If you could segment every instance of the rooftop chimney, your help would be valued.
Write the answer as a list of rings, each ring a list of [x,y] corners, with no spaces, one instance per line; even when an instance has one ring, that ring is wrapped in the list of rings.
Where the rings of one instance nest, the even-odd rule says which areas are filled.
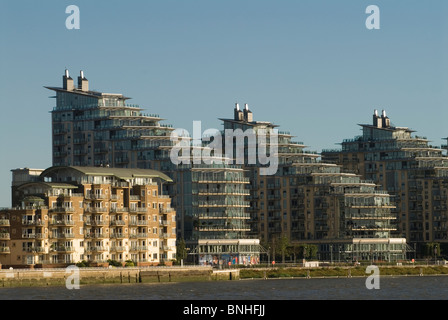
[[[243,111],[241,111],[238,103],[235,104],[234,115],[234,120],[239,121],[243,121],[244,119]]]
[[[386,111],[384,110],[382,110],[382,117],[381,115],[382,123],[382,127],[386,128],[390,127],[390,120],[386,115]]]
[[[249,109],[248,104],[245,104],[244,115],[244,119],[248,122],[252,122],[253,120],[253,115],[251,111]]]
[[[381,119],[378,115],[378,110],[375,109],[374,111],[373,118],[373,126],[380,128],[382,127],[382,123]]]
[[[89,90],[89,84],[87,79],[85,78],[84,73],[81,69],[80,74],[80,76],[78,78],[78,89],[84,92],[90,91]]]
[[[67,90],[68,91],[73,91],[74,89],[74,82],[72,78],[70,77],[69,72],[66,68],[65,71],[65,73],[63,77],[63,89]]]

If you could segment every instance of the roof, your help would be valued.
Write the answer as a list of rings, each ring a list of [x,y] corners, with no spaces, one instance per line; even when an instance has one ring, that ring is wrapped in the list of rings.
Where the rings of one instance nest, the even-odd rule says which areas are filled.
[[[62,169],[70,169],[75,170],[85,175],[93,175],[110,176],[114,176],[120,179],[143,178],[159,178],[169,182],[173,182],[171,178],[165,174],[159,171],[150,169],[126,168],[119,168],[97,167],[66,166],[59,167],[52,167],[45,170],[40,176],[46,176],[50,173]]]
[[[131,99],[131,98],[123,96],[122,94],[106,93],[91,90],[87,91],[83,91],[75,88],[74,90],[69,90],[62,88],[58,87],[54,87],[44,86],[44,88],[54,91],[59,92],[63,92],[75,94],[88,96],[98,98],[102,98],[106,96],[113,96],[124,99],[125,100]]]
[[[240,123],[252,126],[264,125],[272,127],[278,127],[280,126],[267,121],[254,121],[250,122],[241,120],[227,119],[223,118],[219,118],[219,120],[226,122]]]
[[[415,132],[415,130],[410,129],[406,127],[397,127],[393,126],[387,127],[378,127],[373,125],[367,124],[358,124],[359,126],[364,127],[375,129],[383,130],[388,131],[398,131],[398,130],[402,131],[411,132]]]
[[[34,181],[36,182],[28,182],[23,184],[18,187],[19,189],[33,185],[41,185],[45,186],[49,188],[60,188],[71,189],[75,189],[78,187],[76,186],[71,184],[65,183],[44,182],[38,181]]]

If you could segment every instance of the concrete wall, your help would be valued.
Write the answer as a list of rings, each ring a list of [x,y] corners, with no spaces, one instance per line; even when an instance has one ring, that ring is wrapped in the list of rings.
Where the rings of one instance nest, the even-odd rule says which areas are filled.
[[[225,280],[235,280],[239,279],[239,269],[221,270],[214,270],[210,267],[196,266],[198,267],[160,267],[138,268],[89,268],[67,269],[4,269],[0,271],[0,287],[37,286],[48,286],[52,285],[63,286],[74,283],[75,269],[78,273],[79,285],[91,284],[122,283],[142,283],[165,282],[198,281]]]

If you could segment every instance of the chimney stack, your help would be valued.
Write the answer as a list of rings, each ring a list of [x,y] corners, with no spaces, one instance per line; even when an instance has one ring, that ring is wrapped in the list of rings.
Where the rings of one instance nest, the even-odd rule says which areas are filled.
[[[248,104],[245,104],[244,115],[244,119],[248,122],[252,122],[253,120],[253,115],[251,111],[249,109]]]
[[[241,111],[238,103],[235,104],[234,115],[234,120],[239,121],[243,121],[244,119],[243,111]]]
[[[84,73],[81,69],[80,74],[80,76],[78,78],[78,89],[84,92],[90,91],[89,90],[89,84],[87,79],[85,78]]]
[[[384,110],[382,110],[382,117],[381,115],[382,123],[382,127],[386,128],[390,127],[390,120],[386,115],[386,111]]]
[[[66,68],[65,70],[65,73],[63,77],[63,89],[67,90],[68,91],[73,91],[75,89],[74,86],[74,82],[72,78],[70,77],[69,72]]]

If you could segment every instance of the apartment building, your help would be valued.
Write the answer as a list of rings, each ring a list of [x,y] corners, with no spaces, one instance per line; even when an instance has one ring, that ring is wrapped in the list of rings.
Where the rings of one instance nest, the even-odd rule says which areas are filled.
[[[395,225],[397,229],[396,235],[407,239],[407,242],[419,252],[423,249],[425,243],[435,242],[447,246],[448,216],[447,198],[448,184],[448,159],[441,148],[431,145],[429,140],[425,137],[413,135],[414,131],[406,127],[398,127],[392,124],[384,109],[380,115],[375,109],[372,124],[361,124],[362,134],[353,138],[345,139],[341,144],[341,149],[323,150],[322,155],[323,161],[340,164],[344,169],[360,175],[365,179],[372,180],[393,196],[394,213],[397,218]]]
[[[303,143],[294,141],[290,132],[278,131],[277,125],[264,121],[255,121],[247,105],[242,111],[236,104],[233,119],[222,119],[225,130],[252,130],[257,136],[259,132],[268,132],[265,148],[271,155],[275,153],[278,157],[278,171],[272,175],[261,174],[262,163],[249,163],[247,155],[258,152],[259,146],[250,146],[245,142],[245,162],[243,167],[250,182],[248,186],[250,206],[246,209],[250,214],[251,232],[263,243],[271,247],[285,235],[291,244],[308,243],[318,245],[320,259],[361,260],[379,259],[384,260],[399,260],[404,258],[408,249],[405,239],[391,236],[396,228],[393,223],[398,218],[392,212],[394,207],[389,194],[372,181],[362,179],[360,175],[345,172],[340,165],[321,162],[317,153],[308,151]]]
[[[256,237],[251,235],[249,221],[250,215],[246,211],[250,204],[245,198],[250,194],[246,187],[250,182],[241,166],[228,165],[223,163],[207,165],[183,165],[178,168],[179,179],[177,185],[185,189],[180,193],[192,195],[191,200],[180,203],[177,209],[182,224],[180,237],[185,240],[192,254],[196,256],[198,263],[204,264],[221,265],[230,263],[235,264],[256,264],[260,262],[260,254],[264,251]]]
[[[174,181],[162,184],[164,193],[170,195],[173,207],[177,213],[177,238],[186,241],[190,258],[203,263],[213,261],[220,263],[242,261],[258,261],[261,248],[258,240],[247,235],[248,227],[244,208],[248,206],[244,189],[248,181],[243,182],[241,166],[225,165],[219,157],[207,163],[174,164],[170,156],[175,143],[171,139],[171,134],[175,129],[170,125],[161,124],[164,119],[154,114],[144,114],[142,108],[127,103],[130,98],[120,94],[104,93],[90,90],[88,81],[81,70],[76,87],[67,69],[62,80],[62,87],[45,87],[55,92],[56,105],[52,110],[53,150],[53,166],[100,166],[114,168],[134,168],[158,170],[170,177]],[[190,140],[191,153],[182,155],[188,159],[193,156],[195,148],[203,149],[208,146],[193,146]],[[203,254],[218,253],[211,257]]]
[[[107,166],[117,168],[140,168],[167,171],[168,167],[161,168],[164,161],[169,157],[169,149],[163,147],[171,147],[170,134],[173,129],[171,125],[161,124],[162,119],[157,114],[144,114],[139,106],[126,103],[130,98],[119,94],[105,93],[89,90],[89,83],[82,70],[78,79],[78,86],[74,86],[74,82],[66,69],[62,87],[45,87],[57,93],[54,97],[56,104],[52,111],[52,126],[53,166]]]
[[[97,167],[58,166],[49,168],[43,171],[38,180],[34,179],[16,186],[13,195],[13,207],[0,210],[0,262],[3,266],[22,267],[52,267],[76,263],[85,260],[97,265],[112,260],[124,263],[129,260],[141,266],[149,265],[170,264],[176,257],[176,225],[175,212],[171,207],[171,198],[162,193],[161,184],[173,181],[169,177],[158,171],[146,169],[124,169]],[[19,170],[14,170],[14,177],[22,176]]]

